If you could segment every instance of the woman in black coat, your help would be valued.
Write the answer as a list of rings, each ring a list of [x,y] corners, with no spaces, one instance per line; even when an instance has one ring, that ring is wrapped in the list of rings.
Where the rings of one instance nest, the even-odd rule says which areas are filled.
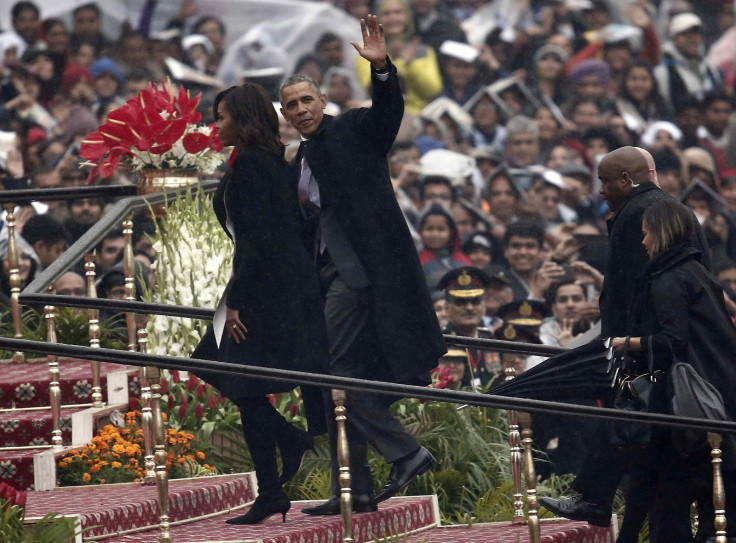
[[[673,199],[663,199],[653,204],[644,212],[642,227],[644,235],[643,243],[650,258],[649,263],[637,280],[637,288],[629,313],[630,349],[638,352],[641,372],[646,372],[647,353],[651,353],[655,368],[667,371],[675,360],[689,363],[705,379],[716,387],[722,395],[728,416],[732,421],[736,413],[736,395],[732,389],[736,379],[736,330],[725,308],[723,292],[716,279],[700,262],[700,253],[690,243],[693,225],[689,209]],[[691,541],[689,508],[698,493],[698,501],[710,500],[711,492],[697,492],[698,486],[708,488],[710,466],[707,445],[703,436],[703,449],[684,459],[675,451],[668,431],[663,433],[663,439],[658,448],[656,462],[632,472],[632,486],[637,491],[628,493],[625,520],[618,541],[635,541],[639,526],[632,519],[642,518],[655,491],[659,494],[658,504],[650,514],[653,541]],[[730,491],[736,470],[736,442],[733,435],[724,436],[723,466],[729,504],[728,511],[732,513],[734,495]],[[613,338],[613,348],[622,349],[625,338]],[[643,479],[658,476],[657,486]],[[703,517],[700,524],[706,524],[709,519]]]
[[[227,146],[235,145],[229,171],[223,178],[213,199],[213,207],[220,223],[235,245],[231,276],[210,328],[192,356],[238,364],[308,372],[323,372],[327,358],[325,325],[316,273],[299,237],[297,196],[288,183],[290,171],[283,157],[284,148],[279,139],[278,117],[265,90],[259,85],[247,83],[224,91],[216,97],[213,107],[221,141]],[[246,377],[238,378],[207,373],[200,375],[240,407],[245,437],[252,456],[258,481],[259,496],[247,514],[226,521],[231,524],[256,524],[274,513],[282,513],[284,520],[291,503],[280,486],[297,471],[304,453],[312,447],[312,437],[288,423],[269,402],[267,394],[294,389],[295,383]],[[303,395],[312,434],[324,433],[324,413],[319,392],[304,387]],[[284,469],[279,477],[275,448],[278,444]]]

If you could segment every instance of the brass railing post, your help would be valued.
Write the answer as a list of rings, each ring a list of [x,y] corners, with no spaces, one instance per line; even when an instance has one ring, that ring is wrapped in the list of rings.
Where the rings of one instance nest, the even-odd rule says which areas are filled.
[[[166,468],[165,431],[160,405],[161,401],[160,386],[160,372],[158,368],[150,367],[147,373],[147,377],[151,390],[151,405],[155,443],[154,450],[156,482],[158,493],[160,512],[160,528],[159,543],[172,543],[170,531],[168,499],[168,476]]]
[[[346,427],[346,420],[347,422],[345,403],[346,396],[344,390],[332,389],[332,398],[335,404],[335,413],[337,428],[337,451],[339,470],[339,481],[341,489],[340,494],[340,504],[343,522],[343,543],[353,543],[352,516],[352,507],[351,478],[349,460],[349,448]]]
[[[518,423],[518,413],[512,410],[508,410],[507,415],[509,426],[510,464],[514,489],[514,509],[513,524],[521,524],[526,522],[523,509],[523,497],[521,488],[522,468],[522,459],[521,436]],[[506,380],[510,380],[515,378],[515,368],[510,366],[505,368]]]
[[[92,372],[92,401],[94,409],[103,407],[102,396],[102,392],[100,380],[100,367],[101,365],[99,361],[90,361]],[[89,324],[89,339],[91,348],[100,348],[100,342],[99,310],[92,308],[88,308],[87,313]],[[85,273],[87,289],[87,297],[92,298],[97,298],[97,294],[95,282],[96,275],[94,259],[94,254],[85,254]]]
[[[141,413],[144,442],[145,449],[144,454],[146,474],[142,484],[155,484],[156,478],[153,439],[153,429],[152,396],[150,384],[148,376],[150,368],[145,367],[141,367],[139,372],[140,386]],[[140,353],[147,353],[147,329],[144,327],[138,329],[138,344]]]
[[[59,380],[60,376],[58,357],[52,354],[48,354],[49,374],[49,382],[50,404],[52,415],[52,446],[55,450],[59,450],[63,448],[62,432],[60,426],[61,393]],[[56,343],[55,318],[55,307],[47,304],[44,309],[47,331],[47,343]]]
[[[7,213],[6,218],[6,224],[8,231],[8,247],[7,258],[9,269],[9,280],[11,296],[11,308],[15,331],[14,338],[23,340],[21,312],[19,299],[20,291],[19,260],[15,235],[16,223],[14,214],[15,204],[7,202],[4,206]],[[12,361],[17,362],[25,362],[25,354],[17,350],[12,357]]]
[[[136,292],[134,274],[135,276],[134,258],[132,240],[133,227],[132,214],[129,214],[124,220],[122,224],[125,243],[123,254],[123,259],[125,294],[125,299],[131,301],[135,301]],[[129,341],[127,351],[136,351],[137,333],[135,319],[135,313],[128,311],[126,314],[126,324]]]
[[[532,449],[533,443],[533,432],[531,427],[532,417],[530,413],[526,412],[518,412],[518,419],[522,429],[521,433],[524,452],[524,477],[527,497],[528,517],[528,522],[530,538],[530,543],[540,543],[540,527],[538,515],[538,509],[539,505],[536,488],[537,482]]]
[[[726,527],[727,527],[725,512],[726,498],[724,485],[722,475],[722,452],[721,448],[722,438],[721,434],[711,432],[707,432],[707,438],[711,448],[711,454],[713,470],[713,501],[715,512],[715,521],[716,536],[715,543],[727,543]]]

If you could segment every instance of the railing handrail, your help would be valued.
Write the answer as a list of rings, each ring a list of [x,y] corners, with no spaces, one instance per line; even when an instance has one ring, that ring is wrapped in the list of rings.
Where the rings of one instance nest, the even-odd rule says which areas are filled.
[[[6,190],[0,192],[0,204],[10,204],[23,205],[28,204],[34,201],[50,201],[69,200],[85,198],[113,198],[120,197],[135,196],[137,192],[137,185],[106,185],[102,186],[86,186],[28,189]]]
[[[38,304],[80,308],[105,309],[142,314],[211,320],[215,314],[212,309],[147,302],[57,295],[45,294],[20,294],[20,301],[27,305]],[[511,352],[530,355],[545,356],[553,356],[568,350],[561,347],[523,343],[501,340],[444,335],[445,342],[451,345],[466,348],[474,348],[499,352]]]
[[[116,203],[111,209],[56,260],[30,283],[22,292],[30,294],[37,294],[45,292],[47,288],[62,276],[71,266],[94,248],[102,240],[113,225],[118,225],[127,214],[136,209],[163,204],[175,198],[180,193],[187,187],[180,187],[161,192],[124,198]],[[214,192],[219,184],[218,180],[203,181],[198,185],[204,193]]]
[[[688,428],[721,433],[736,433],[736,422],[711,420],[652,413],[625,411],[615,409],[493,395],[462,391],[417,386],[294,371],[263,367],[257,367],[200,359],[149,354],[100,348],[95,348],[0,337],[0,349],[34,352],[44,352],[55,355],[140,366],[153,366],[167,370],[207,371],[233,375],[285,381],[319,387],[375,392],[387,395],[463,404],[485,407],[549,413],[566,416],[583,416],[601,420],[635,422],[665,427]]]

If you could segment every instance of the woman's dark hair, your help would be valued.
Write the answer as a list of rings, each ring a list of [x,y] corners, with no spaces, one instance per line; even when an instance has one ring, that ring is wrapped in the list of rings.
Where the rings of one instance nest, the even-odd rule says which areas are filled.
[[[691,237],[693,229],[693,220],[690,210],[684,205],[672,198],[666,198],[655,203],[646,209],[643,216],[643,223],[649,232],[651,243],[651,259],[664,253],[674,246],[688,241]]]
[[[285,146],[280,141],[278,116],[269,95],[262,86],[254,83],[245,83],[239,86],[233,86],[221,92],[216,96],[213,106],[213,113],[216,119],[219,103],[224,102],[237,128],[238,134],[238,145],[246,146],[251,145],[262,148],[280,156],[284,155]]]
[[[633,59],[631,63],[623,70],[620,93],[623,98],[638,107],[638,105],[628,91],[626,84],[626,80],[633,69],[638,68],[645,69],[649,75],[652,83],[652,87],[647,98],[649,105],[653,105],[655,110],[652,117],[664,117],[668,113],[667,106],[659,91],[658,84],[654,74],[652,65],[647,61],[638,57]]]
[[[41,27],[44,35],[48,34],[49,31],[55,26],[60,25],[68,35],[68,31],[66,26],[62,20],[58,18],[46,18],[42,23]]]
[[[427,220],[431,216],[440,216],[446,219],[450,231],[449,248],[454,251],[459,250],[460,241],[456,222],[451,210],[447,207],[439,203],[434,202],[424,211],[420,217],[419,224],[419,231],[422,230]]]

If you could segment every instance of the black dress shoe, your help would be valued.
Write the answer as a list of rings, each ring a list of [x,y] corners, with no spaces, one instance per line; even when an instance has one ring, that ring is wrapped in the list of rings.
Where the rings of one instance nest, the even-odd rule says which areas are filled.
[[[284,486],[299,470],[303,463],[306,453],[314,448],[313,438],[308,432],[300,431],[298,438],[289,442],[288,446],[279,446],[281,454],[282,464],[282,472],[280,478],[280,484]]]
[[[242,515],[226,520],[226,523],[233,525],[247,525],[258,524],[270,516],[277,513],[281,513],[283,522],[285,522],[286,514],[291,507],[291,503],[288,497],[283,493],[272,496],[259,495],[248,512]]]
[[[567,518],[572,520],[585,521],[593,525],[603,527],[609,527],[611,522],[612,510],[602,505],[586,500],[582,494],[571,498],[556,499],[545,497],[539,498],[539,503],[557,516]]]
[[[374,503],[379,503],[394,496],[408,486],[414,478],[428,471],[435,465],[436,461],[432,454],[425,447],[420,447],[414,454],[394,462],[389,480],[384,488],[375,496]]]
[[[307,507],[301,510],[302,512],[313,516],[328,515],[336,515],[341,513],[340,506],[340,496],[334,495],[320,505]],[[375,512],[379,508],[373,502],[374,496],[374,493],[352,494],[353,513],[358,513]]]

